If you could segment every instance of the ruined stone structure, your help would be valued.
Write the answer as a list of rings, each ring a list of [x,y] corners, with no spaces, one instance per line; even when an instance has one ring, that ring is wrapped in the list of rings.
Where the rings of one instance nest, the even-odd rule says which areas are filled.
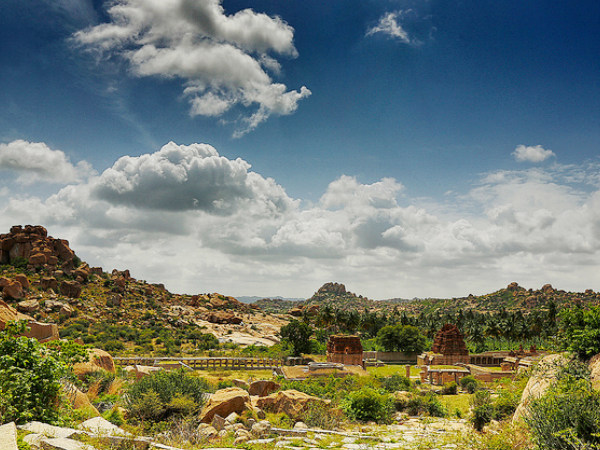
[[[456,325],[450,324],[445,324],[442,328],[436,335],[431,352],[425,353],[418,357],[418,363],[421,365],[452,365],[458,363],[462,363],[466,364],[470,363],[470,357],[464,341],[464,337]]]
[[[358,336],[331,335],[327,345],[327,362],[340,363],[346,365],[356,365],[363,366],[363,350],[362,345]]]
[[[24,226],[18,225],[11,227],[9,234],[0,234],[0,264],[8,264],[22,258],[27,260],[30,267],[59,266],[64,270],[69,271],[74,268],[74,262],[75,254],[69,247],[69,243],[65,240],[52,238],[47,235],[47,231],[44,227],[28,225]]]

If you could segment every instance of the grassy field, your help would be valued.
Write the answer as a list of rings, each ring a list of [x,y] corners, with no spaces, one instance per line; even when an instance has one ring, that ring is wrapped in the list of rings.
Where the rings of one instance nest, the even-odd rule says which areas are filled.
[[[386,365],[381,367],[367,367],[367,371],[370,375],[375,376],[389,376],[395,374],[399,374],[405,376],[406,372],[405,365]],[[420,375],[420,370],[417,366],[413,365],[410,370],[411,377]]]
[[[444,395],[440,397],[440,400],[447,410],[450,416],[454,416],[456,410],[460,411],[462,417],[466,417],[469,412],[469,402],[470,394],[459,394],[455,395]]]

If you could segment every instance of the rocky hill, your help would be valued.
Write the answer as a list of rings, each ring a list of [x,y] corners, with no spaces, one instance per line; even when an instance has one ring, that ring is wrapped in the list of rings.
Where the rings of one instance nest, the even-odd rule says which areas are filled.
[[[105,271],[100,267],[90,267],[76,256],[66,240],[52,238],[42,226],[13,226],[9,233],[0,235],[0,289],[4,305],[0,304],[0,328],[5,324],[2,318],[29,317],[31,321],[58,324],[60,336],[76,338],[116,353],[123,352],[163,355],[181,353],[192,354],[213,348],[220,342],[271,345],[278,341],[277,333],[286,320],[262,313],[254,306],[241,303],[234,298],[216,293],[189,295],[171,294],[162,284],[152,284],[133,278],[128,270]]]
[[[520,311],[527,313],[533,310],[546,310],[552,305],[557,308],[570,307],[578,304],[585,305],[591,305],[600,304],[600,294],[589,289],[582,293],[572,292],[556,289],[547,284],[536,290],[523,288],[514,282],[504,288],[492,293],[478,296],[470,295],[458,298],[436,299],[420,299],[406,300],[399,298],[387,300],[371,300],[365,297],[347,291],[343,283],[328,282],[324,284],[312,297],[301,303],[290,304],[279,302],[257,303],[261,307],[265,306],[269,311],[286,312],[295,315],[301,315],[304,310],[328,306],[333,309],[383,311],[404,311],[411,315],[417,315],[422,312],[429,313],[436,311],[453,313],[460,309],[470,309],[485,313],[499,311],[503,309],[509,311]]]

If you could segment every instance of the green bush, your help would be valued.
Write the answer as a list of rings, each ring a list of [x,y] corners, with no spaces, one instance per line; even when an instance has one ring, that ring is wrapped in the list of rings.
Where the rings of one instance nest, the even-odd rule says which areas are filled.
[[[443,404],[442,404],[434,393],[428,393],[424,395],[414,395],[410,398],[406,407],[406,410],[409,415],[414,416],[425,414],[434,417],[446,417],[447,412]]]
[[[359,390],[349,393],[346,398],[343,404],[345,413],[353,420],[366,421],[374,421],[378,423],[388,423],[391,419],[392,413],[394,409],[393,404],[393,400],[391,396],[387,394],[382,394],[371,388],[363,388]]]
[[[26,330],[24,322],[9,322],[4,330],[0,332],[0,423],[7,423],[13,421],[20,423],[34,420],[55,423],[59,421],[60,397],[60,379],[68,373],[68,359],[57,350],[52,350],[39,343],[36,339],[18,336]]]
[[[411,381],[406,377],[402,375],[398,374],[393,374],[390,376],[381,378],[381,387],[385,390],[389,392],[406,391],[410,390],[411,386]]]
[[[559,374],[559,379],[541,398],[533,400],[529,406],[525,420],[532,432],[534,439],[540,448],[551,450],[588,450],[600,448],[600,392],[594,390],[589,380],[589,373],[581,375],[574,375],[579,369],[572,370],[568,367]]]
[[[333,429],[338,427],[339,423],[343,421],[343,414],[339,409],[326,404],[314,402],[310,404],[302,414],[301,419],[305,423],[310,427],[315,427],[323,429]]]
[[[159,421],[173,415],[182,415],[191,414],[198,411],[203,403],[203,394],[209,390],[209,386],[206,380],[188,374],[182,370],[175,371],[160,371],[141,379],[129,387],[126,399],[126,406],[131,417],[135,417],[141,420]]]
[[[477,389],[479,386],[479,382],[471,375],[469,375],[462,378],[461,378],[459,382],[462,389],[467,391],[468,393],[473,394]]]
[[[447,383],[443,386],[442,390],[442,394],[447,395],[456,395],[458,390],[458,386],[456,382],[452,381],[452,382]]]

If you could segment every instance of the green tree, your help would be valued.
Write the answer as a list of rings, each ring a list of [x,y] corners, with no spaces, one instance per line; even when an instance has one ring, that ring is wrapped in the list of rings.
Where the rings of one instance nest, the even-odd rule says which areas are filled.
[[[299,356],[303,353],[308,353],[311,347],[310,342],[310,337],[313,331],[311,326],[304,322],[295,319],[280,329],[280,336],[292,346],[292,352],[294,356]]]
[[[570,310],[566,310],[561,313],[562,322],[561,339],[562,345],[567,349],[577,353],[580,358],[587,359],[599,353],[600,353],[600,305],[587,310],[579,308],[574,308]]]
[[[423,336],[418,328],[410,325],[404,325],[398,324],[396,325],[388,325],[382,328],[377,335],[377,339],[380,345],[387,351],[417,352],[418,353],[422,352],[425,348],[426,344],[426,338]]]
[[[60,348],[52,350],[39,343],[36,339],[18,336],[26,331],[25,322],[9,322],[4,330],[0,332],[0,423],[6,423],[12,421],[19,423],[35,420],[51,423],[58,423],[60,404],[60,392],[61,388],[60,379],[68,373],[68,367],[65,360],[60,353]],[[69,359],[71,356],[72,346],[69,346]]]

